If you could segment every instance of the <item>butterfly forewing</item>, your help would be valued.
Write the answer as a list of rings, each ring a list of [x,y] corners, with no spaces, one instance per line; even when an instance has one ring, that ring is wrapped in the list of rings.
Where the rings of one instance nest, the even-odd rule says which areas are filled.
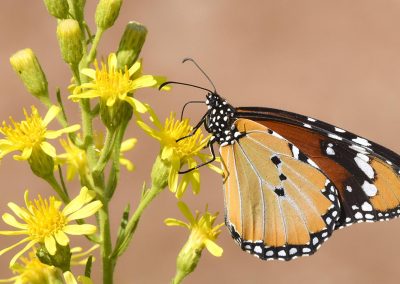
[[[312,254],[330,235],[339,216],[339,203],[336,189],[327,177],[322,173],[314,162],[302,153],[299,149],[277,133],[258,123],[245,119],[237,119],[235,125],[239,131],[247,134],[235,143],[220,147],[220,153],[226,167],[226,180],[224,184],[226,223],[234,238],[241,246],[245,250],[263,259],[281,259],[288,260],[299,256]]]

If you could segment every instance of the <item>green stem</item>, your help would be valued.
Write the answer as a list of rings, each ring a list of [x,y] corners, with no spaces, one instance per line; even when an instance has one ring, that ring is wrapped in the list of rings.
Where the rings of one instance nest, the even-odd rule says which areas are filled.
[[[59,184],[55,178],[54,175],[52,175],[45,178],[45,179],[57,193],[64,203],[67,204],[70,202],[70,199],[66,192],[63,189]]]
[[[93,40],[91,48],[87,57],[86,56],[86,61],[85,63],[87,67],[94,59],[96,55],[97,48],[100,40],[104,32],[104,30],[100,28],[98,28],[96,32],[95,36]]]
[[[112,249],[111,236],[110,229],[110,225],[108,207],[108,201],[103,200],[103,206],[99,212],[100,234],[102,242],[101,249],[101,253],[103,268],[103,284],[113,284],[113,275],[115,264],[115,260],[111,257]]]
[[[100,156],[93,170],[93,175],[97,175],[103,172],[105,167],[106,166],[110,156],[114,144],[115,130],[107,130],[106,135],[106,136],[103,148],[102,148]]]

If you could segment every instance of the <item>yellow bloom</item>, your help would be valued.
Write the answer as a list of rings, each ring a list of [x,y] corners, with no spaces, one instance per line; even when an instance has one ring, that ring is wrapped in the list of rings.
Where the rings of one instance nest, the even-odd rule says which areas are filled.
[[[194,193],[197,194],[200,189],[200,175],[197,168],[183,175],[180,183],[178,180],[180,168],[185,168],[189,169],[194,168],[198,165],[196,157],[205,162],[211,159],[211,155],[202,153],[201,150],[207,146],[209,136],[204,137],[200,129],[197,130],[194,135],[183,139],[177,142],[178,139],[185,137],[192,133],[193,127],[189,124],[189,120],[185,119],[181,121],[176,119],[174,113],[170,113],[163,126],[152,109],[148,105],[148,111],[150,115],[150,119],[156,128],[149,127],[142,119],[138,117],[137,123],[146,133],[160,142],[161,148],[160,158],[170,166],[170,170],[168,180],[168,185],[171,191],[175,193],[178,199],[181,197],[189,184],[191,184]],[[219,168],[211,164],[206,165],[219,173],[222,171]]]
[[[78,172],[81,178],[88,175],[88,164],[86,152],[75,145],[72,141],[68,140],[60,139],[60,143],[64,149],[65,153],[58,155],[55,160],[56,164],[63,165],[67,165],[67,170],[66,177],[68,181],[72,180]],[[133,171],[135,167],[131,161],[124,157],[124,152],[131,150],[135,145],[138,139],[132,138],[126,140],[122,142],[120,150],[120,156],[119,161],[122,166],[125,166],[128,171]],[[99,133],[95,133],[94,138],[95,145],[97,154],[99,154],[104,145],[103,135]]]
[[[88,258],[88,256],[90,256],[92,252],[99,248],[99,245],[97,244],[95,245],[92,246],[92,247],[85,251],[80,247],[75,247],[70,250],[71,254],[71,266],[84,265],[86,265]],[[96,261],[95,260],[95,257],[92,257],[92,262]]]
[[[89,235],[96,232],[96,226],[89,224],[84,224],[80,225],[74,224],[70,225],[69,223],[78,219],[83,219],[96,213],[102,207],[102,203],[98,200],[94,201],[95,193],[83,186],[79,195],[75,198],[60,211],[62,203],[52,196],[48,199],[43,199],[40,195],[33,201],[28,200],[28,191],[26,191],[24,196],[26,208],[21,207],[12,202],[8,203],[9,207],[17,217],[21,219],[24,223],[19,222],[15,217],[8,213],[3,214],[2,218],[5,223],[18,229],[14,231],[0,231],[0,235],[27,235],[27,237],[13,245],[0,251],[1,255],[22,244],[28,242],[28,244],[11,259],[10,266],[12,266],[19,257],[25,252],[38,243],[44,244],[50,255],[55,255],[57,248],[57,243],[62,246],[69,245],[69,238],[66,234],[75,235]]]
[[[128,69],[125,65],[125,70],[119,70],[117,67],[117,58],[115,53],[111,53],[108,58],[108,64],[102,63],[100,69],[96,60],[95,65],[95,69],[84,68],[80,72],[90,78],[90,82],[77,86],[73,88],[73,94],[68,97],[75,101],[86,98],[95,98],[99,97],[101,105],[106,106],[110,108],[119,103],[124,101],[130,104],[134,110],[141,112],[145,112],[146,110],[145,106],[139,101],[128,94],[133,92],[138,89],[148,87],[156,87],[159,83],[156,76],[148,75],[141,75],[142,64],[139,60]]]
[[[51,144],[46,141],[48,139],[54,139],[62,135],[62,134],[76,131],[81,127],[78,125],[73,125],[56,131],[47,129],[48,124],[57,116],[61,109],[56,106],[52,106],[47,113],[43,120],[39,114],[37,109],[33,105],[31,108],[31,113],[30,117],[24,108],[24,112],[26,120],[19,122],[15,122],[10,116],[10,119],[12,126],[7,125],[5,121],[0,128],[0,132],[7,138],[3,139],[0,139],[0,159],[1,159],[10,152],[18,151],[22,152],[21,155],[15,155],[12,157],[16,160],[27,160],[34,154],[41,151],[51,157],[56,157],[56,149]]]
[[[180,201],[178,204],[179,209],[189,222],[188,223],[175,219],[169,218],[164,221],[167,226],[179,226],[187,228],[190,230],[189,238],[179,253],[177,259],[177,268],[175,277],[172,283],[181,283],[182,279],[195,270],[200,259],[203,249],[206,248],[214,256],[219,257],[223,254],[223,249],[215,243],[215,241],[220,233],[220,228],[224,225],[222,223],[214,227],[214,223],[219,213],[214,214],[209,213],[207,207],[205,212],[201,217],[198,211],[194,217],[186,204]]]
[[[68,140],[60,139],[60,143],[66,152],[57,156],[55,160],[57,164],[61,165],[66,164],[67,166],[67,170],[66,177],[68,181],[72,180],[75,176],[77,172],[81,178],[87,175],[89,170],[86,152],[78,147],[69,139]]]
[[[190,230],[190,234],[189,238],[187,242],[188,246],[194,250],[202,250],[205,246],[209,252],[213,255],[218,257],[222,255],[223,249],[216,244],[215,241],[220,233],[220,229],[224,224],[222,223],[214,227],[213,226],[218,214],[217,212],[215,215],[209,213],[207,207],[205,212],[201,217],[199,212],[196,212],[196,216],[193,215],[187,205],[184,202],[180,201],[178,203],[178,207],[183,215],[184,215],[189,222],[188,223],[172,218],[168,218],[164,221],[167,226],[179,226],[184,227]]]
[[[44,264],[35,256],[35,250],[32,250],[27,257],[21,257],[21,263],[15,263],[12,268],[13,272],[17,275],[8,279],[0,280],[0,283],[8,283],[12,282],[18,284],[60,284],[64,283],[60,280],[62,279],[61,271],[55,267]]]

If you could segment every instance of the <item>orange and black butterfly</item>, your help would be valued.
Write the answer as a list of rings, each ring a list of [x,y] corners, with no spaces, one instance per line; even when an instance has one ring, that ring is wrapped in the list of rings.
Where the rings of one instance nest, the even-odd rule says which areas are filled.
[[[233,107],[216,92],[195,85],[170,81],[162,85],[173,83],[193,86],[208,91],[205,103],[209,108],[194,130],[195,132],[202,124],[211,135],[209,145],[214,157],[213,144],[219,144],[219,151],[224,167],[225,222],[232,236],[242,249],[264,260],[288,260],[313,254],[331,235],[334,230],[359,222],[371,222],[388,220],[400,215],[400,156],[388,149],[362,137],[332,125],[313,118],[277,109],[257,107]]]

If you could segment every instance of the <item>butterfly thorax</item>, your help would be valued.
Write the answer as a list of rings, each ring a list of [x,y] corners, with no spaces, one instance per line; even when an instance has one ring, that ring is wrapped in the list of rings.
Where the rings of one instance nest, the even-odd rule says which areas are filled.
[[[236,119],[235,114],[236,111],[234,107],[229,104],[226,100],[222,98],[216,93],[209,93],[205,96],[207,97],[206,103],[208,107],[208,111],[206,116],[205,125],[206,130],[212,135],[210,142],[216,142],[222,146],[230,144],[234,144],[235,141],[244,135],[238,131],[234,123]]]

